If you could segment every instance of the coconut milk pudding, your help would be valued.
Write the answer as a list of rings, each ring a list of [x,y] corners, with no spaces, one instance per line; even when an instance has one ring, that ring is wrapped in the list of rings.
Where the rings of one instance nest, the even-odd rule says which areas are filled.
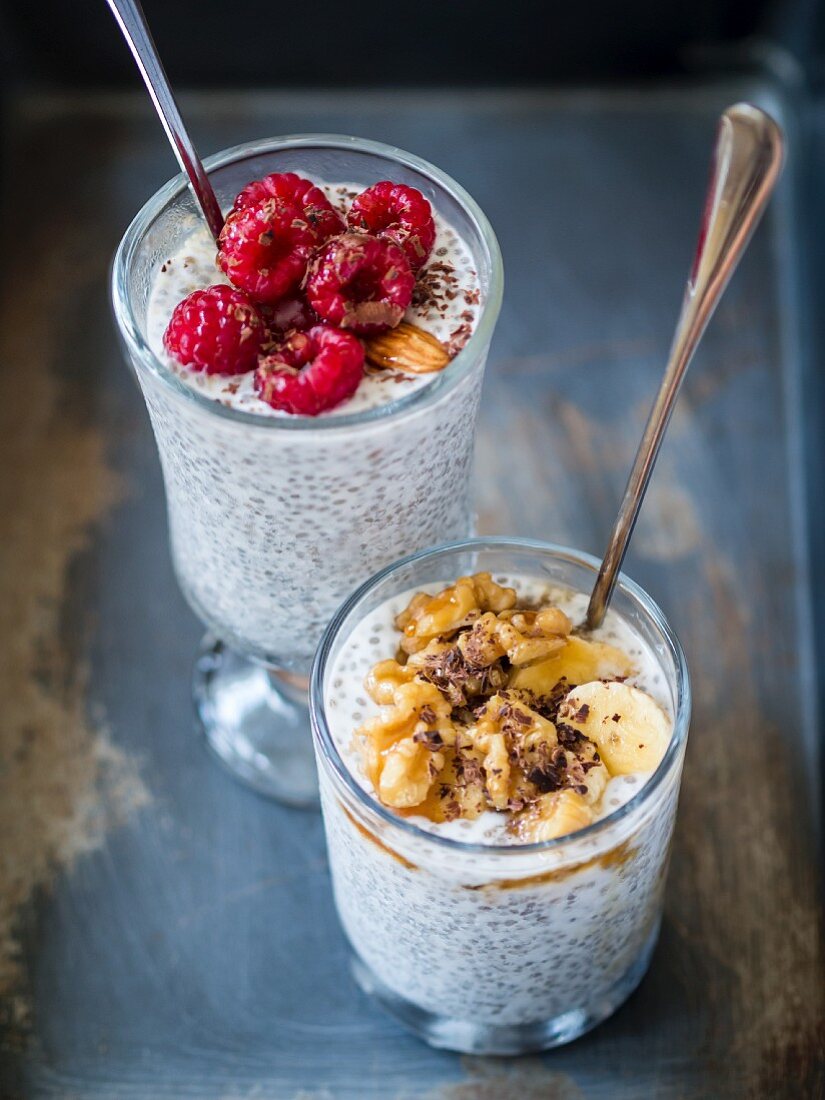
[[[486,346],[453,376],[453,358],[466,346],[481,316],[490,287],[490,259],[476,238],[464,238],[417,189],[383,180],[368,186],[313,181],[286,171],[249,182],[236,197],[216,250],[205,230],[194,227],[157,259],[148,306],[145,335],[154,352],[185,386],[183,394],[155,373],[137,372],[156,434],[165,477],[173,558],[182,590],[200,617],[229,647],[277,666],[305,673],[322,630],[341,600],[369,574],[411,550],[467,535],[472,525],[468,480]],[[379,409],[388,415],[338,426],[341,417]],[[410,404],[411,397],[430,386],[433,395]],[[188,390],[208,400],[185,400]]]
[[[601,629],[586,638],[570,631],[583,618],[588,597],[537,578],[480,573],[445,588],[399,594],[372,610],[343,642],[326,680],[325,710],[330,733],[346,766],[363,790],[412,829],[370,828],[343,803],[321,767],[321,787],[337,906],[366,985],[434,1017],[494,1028],[517,1028],[563,1017],[577,1033],[608,1015],[642,978],[655,942],[678,790],[678,775],[658,784],[649,796],[611,818],[643,790],[665,755],[672,733],[675,702],[657,656],[619,615],[610,611]],[[565,838],[545,849],[528,846]],[[543,1036],[535,1045],[564,1041]]]

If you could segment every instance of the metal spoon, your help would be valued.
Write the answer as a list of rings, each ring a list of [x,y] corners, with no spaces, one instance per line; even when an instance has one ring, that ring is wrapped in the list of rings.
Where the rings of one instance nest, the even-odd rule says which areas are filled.
[[[129,46],[182,170],[186,173],[210,231],[217,242],[224,220],[220,207],[208,177],[184,124],[139,2],[135,0],[107,0],[118,24]]]
[[[771,117],[753,105],[740,103],[726,109],[720,119],[711,166],[711,176],[695,255],[663,380],[647,421],[618,514],[589,603],[585,625],[590,630],[597,628],[603,621],[686,370],[718,302],[749,241],[780,175],[784,153],[784,141],[781,129]]]

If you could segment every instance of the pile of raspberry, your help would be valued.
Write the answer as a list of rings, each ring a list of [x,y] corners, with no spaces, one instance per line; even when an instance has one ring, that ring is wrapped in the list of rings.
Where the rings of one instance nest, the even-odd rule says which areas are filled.
[[[435,227],[429,202],[413,187],[381,180],[354,198],[345,221],[315,184],[292,173],[274,173],[248,184],[237,196],[220,235],[217,263],[232,285],[218,284],[192,293],[176,306],[163,336],[166,351],[185,367],[210,374],[233,375],[254,371],[254,387],[260,398],[278,411],[313,416],[333,408],[353,395],[363,375],[365,352],[360,338],[396,327],[410,304],[418,270],[426,263],[434,244]]]

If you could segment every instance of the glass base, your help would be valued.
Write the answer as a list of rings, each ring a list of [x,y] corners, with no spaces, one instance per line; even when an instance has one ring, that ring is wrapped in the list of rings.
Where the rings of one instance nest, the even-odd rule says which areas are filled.
[[[515,1056],[538,1052],[566,1044],[580,1037],[612,1015],[637,987],[646,973],[658,939],[659,927],[658,922],[643,949],[629,970],[599,999],[592,1002],[585,1008],[573,1009],[551,1019],[520,1025],[490,1025],[471,1020],[441,1016],[418,1007],[387,987],[357,955],[352,955],[351,966],[355,979],[363,991],[374,998],[394,1017],[431,1046],[465,1054],[500,1056]]]
[[[210,633],[202,639],[194,667],[193,692],[195,707],[209,747],[233,776],[259,793],[293,807],[318,806],[318,783],[309,716],[306,687],[300,679],[253,662],[229,648]]]

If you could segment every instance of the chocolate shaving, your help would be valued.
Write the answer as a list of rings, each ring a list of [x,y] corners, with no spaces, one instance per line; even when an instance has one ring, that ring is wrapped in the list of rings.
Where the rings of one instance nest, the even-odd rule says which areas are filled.
[[[556,726],[556,731],[559,743],[567,748],[573,749],[582,742],[588,739],[578,730],[564,722],[559,722]]]
[[[431,752],[435,752],[439,750],[443,747],[443,739],[440,733],[437,731],[420,730],[413,733],[413,741],[422,745]]]
[[[506,683],[506,676],[500,662],[486,668],[476,668],[470,665],[459,647],[455,645],[441,653],[429,656],[419,672],[422,678],[435,685],[454,707],[467,707],[471,700],[479,696],[489,696]]]
[[[549,793],[561,789],[564,784],[564,777],[560,770],[551,764],[544,768],[533,768],[527,774],[527,778],[537,789],[542,794]]]

